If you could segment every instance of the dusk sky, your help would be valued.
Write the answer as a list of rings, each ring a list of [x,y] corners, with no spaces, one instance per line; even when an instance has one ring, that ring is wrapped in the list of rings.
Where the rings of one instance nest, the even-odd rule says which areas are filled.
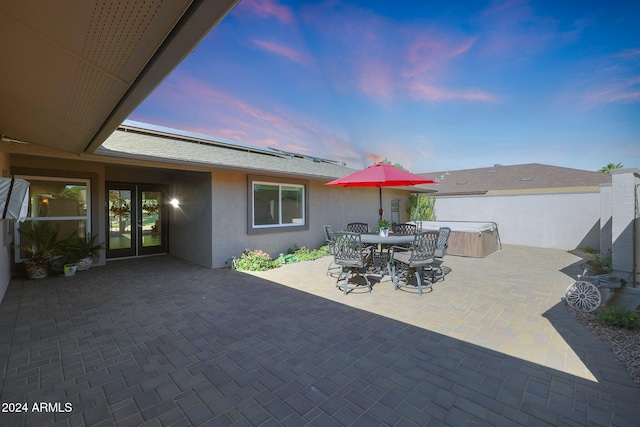
[[[540,163],[595,171],[610,163],[640,168],[640,1],[414,1],[304,1],[242,0],[128,119],[263,147],[270,147],[344,162],[355,170],[386,158],[416,173],[529,163]]]

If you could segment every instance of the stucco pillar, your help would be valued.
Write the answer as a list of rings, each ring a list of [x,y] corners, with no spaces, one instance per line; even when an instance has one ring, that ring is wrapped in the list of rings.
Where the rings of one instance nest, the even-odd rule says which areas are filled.
[[[607,254],[612,248],[612,188],[611,184],[602,184],[600,187],[600,241],[599,250],[601,254]]]
[[[640,231],[640,225],[637,216],[637,193],[640,182],[640,170],[633,168],[611,170],[612,178],[612,266],[614,271],[629,275],[630,280],[638,280],[638,275],[634,279],[632,275],[636,269],[636,261],[639,251],[637,247],[638,235]]]

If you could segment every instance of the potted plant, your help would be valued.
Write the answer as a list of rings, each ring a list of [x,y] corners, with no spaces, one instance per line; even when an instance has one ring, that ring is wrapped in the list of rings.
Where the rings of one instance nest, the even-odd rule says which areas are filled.
[[[388,220],[383,219],[378,222],[379,230],[379,235],[382,237],[388,237],[389,229],[388,230],[389,224]]]
[[[48,277],[48,270],[50,262],[57,253],[61,247],[62,243],[58,241],[59,227],[53,228],[49,221],[26,221],[19,227],[20,241],[20,245],[16,245],[17,248],[25,251],[28,257],[24,262],[27,276],[28,279],[36,279]]]
[[[78,258],[78,253],[76,248],[74,248],[71,241],[66,241],[59,250],[59,254],[53,257],[50,262],[51,271],[55,273],[67,277],[74,276],[78,268],[79,263]]]
[[[78,270],[81,271],[89,269],[93,262],[93,258],[99,256],[99,251],[105,248],[103,242],[97,243],[96,242],[98,235],[94,234],[89,234],[86,239],[84,239],[76,235],[73,244],[77,252],[79,261],[78,264]]]

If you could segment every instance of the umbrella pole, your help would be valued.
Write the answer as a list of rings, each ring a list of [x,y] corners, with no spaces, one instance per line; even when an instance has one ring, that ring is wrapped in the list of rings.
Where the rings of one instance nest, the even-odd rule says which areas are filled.
[[[379,211],[379,221],[381,221],[383,217],[384,212],[382,206],[382,187],[379,187],[379,206],[380,204]]]

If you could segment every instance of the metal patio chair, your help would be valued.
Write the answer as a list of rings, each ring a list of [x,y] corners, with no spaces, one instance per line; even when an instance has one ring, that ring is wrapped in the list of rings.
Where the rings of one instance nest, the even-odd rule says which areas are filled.
[[[441,279],[444,280],[445,274],[442,265],[444,256],[446,252],[449,236],[452,230],[448,227],[441,227],[439,230],[438,239],[436,247],[434,254],[434,262],[431,270],[433,282],[437,281]]]
[[[336,282],[336,287],[344,292],[344,296],[353,290],[367,286],[369,293],[373,288],[365,273],[368,265],[372,257],[372,247],[363,245],[360,234],[351,232],[337,232],[332,234],[332,243],[334,258],[334,263],[341,267]],[[355,275],[353,283],[349,281],[352,275]],[[364,278],[364,285],[359,279]],[[339,283],[344,280],[343,284]]]
[[[438,239],[439,231],[426,231],[424,232],[416,233],[412,244],[409,248],[400,246],[392,246],[390,256],[391,274],[393,281],[394,289],[410,288],[417,288],[419,296],[423,294],[423,287],[432,290],[432,283],[431,270],[434,260],[434,255]]]
[[[359,233],[367,233],[369,230],[368,223],[355,222],[347,224],[347,230],[348,232]]]
[[[393,227],[393,231],[394,233],[407,234],[415,234],[417,230],[417,228],[415,224],[406,223],[402,223],[400,224],[395,224]]]
[[[330,225],[324,225],[324,229],[327,243],[329,247],[330,254],[334,256],[333,237],[333,233]],[[335,263],[335,260],[330,263],[327,269],[326,275],[330,275],[330,276],[334,277],[334,271],[341,270],[341,267]]]

